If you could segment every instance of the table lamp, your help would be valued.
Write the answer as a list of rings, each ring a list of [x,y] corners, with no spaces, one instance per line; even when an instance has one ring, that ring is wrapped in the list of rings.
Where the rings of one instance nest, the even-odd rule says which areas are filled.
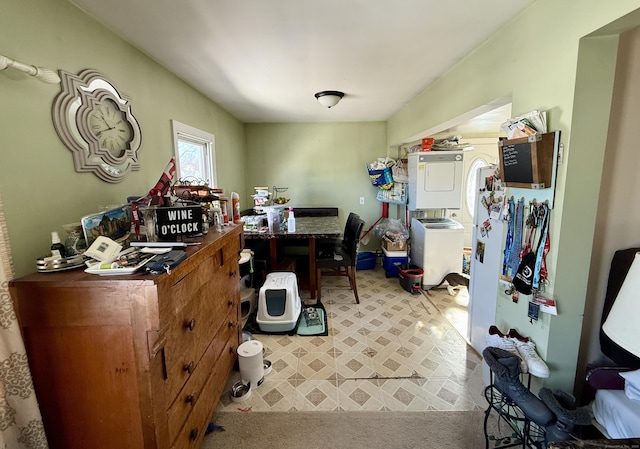
[[[623,349],[637,357],[640,357],[640,332],[638,328],[640,315],[640,253],[636,253],[632,264],[620,289],[609,314],[602,328],[605,334],[615,343]]]

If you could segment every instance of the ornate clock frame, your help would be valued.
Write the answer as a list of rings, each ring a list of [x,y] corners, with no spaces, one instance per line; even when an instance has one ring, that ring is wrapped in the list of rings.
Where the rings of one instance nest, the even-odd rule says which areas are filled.
[[[139,156],[142,140],[140,125],[131,110],[131,100],[101,73],[92,69],[86,69],[75,75],[60,69],[62,91],[56,96],[52,108],[53,123],[57,133],[64,145],[72,152],[76,172],[91,172],[105,182],[114,183],[121,182],[131,171],[140,170]],[[90,118],[105,101],[112,101],[121,112],[123,119],[127,121],[132,131],[131,137],[127,141],[123,150],[116,152],[101,145],[99,137],[90,126]]]

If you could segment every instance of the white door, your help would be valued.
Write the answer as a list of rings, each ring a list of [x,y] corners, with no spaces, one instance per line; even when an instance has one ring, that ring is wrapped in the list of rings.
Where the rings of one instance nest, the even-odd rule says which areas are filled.
[[[448,210],[446,215],[461,223],[464,228],[464,247],[472,248],[473,213],[476,195],[474,179],[476,171],[480,166],[498,163],[498,138],[474,138],[476,139],[462,139],[473,146],[473,150],[464,151],[463,178],[461,208]]]

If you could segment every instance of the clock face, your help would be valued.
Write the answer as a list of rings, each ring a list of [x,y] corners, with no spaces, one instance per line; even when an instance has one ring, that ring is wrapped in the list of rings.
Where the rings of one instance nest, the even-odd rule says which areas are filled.
[[[120,182],[132,171],[140,169],[139,156],[142,142],[140,126],[132,111],[131,100],[121,92],[101,73],[89,68],[76,75],[60,70],[62,89],[54,101],[52,110],[54,127],[65,146],[72,152],[76,172],[91,172],[104,181],[112,183]]]
[[[129,147],[133,137],[133,131],[129,122],[127,121],[125,113],[121,111],[116,103],[110,99],[105,99],[104,101],[96,105],[93,112],[89,116],[89,123],[91,131],[98,141],[101,148],[110,152],[113,156],[118,157],[122,156]]]

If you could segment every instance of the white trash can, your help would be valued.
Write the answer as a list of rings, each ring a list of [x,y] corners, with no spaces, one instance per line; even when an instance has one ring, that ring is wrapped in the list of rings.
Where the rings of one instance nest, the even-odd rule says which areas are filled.
[[[243,343],[239,346],[237,351],[239,359],[239,368],[242,381],[245,384],[250,384],[250,388],[254,389],[260,386],[264,380],[263,346],[263,344],[256,340],[250,340]]]

